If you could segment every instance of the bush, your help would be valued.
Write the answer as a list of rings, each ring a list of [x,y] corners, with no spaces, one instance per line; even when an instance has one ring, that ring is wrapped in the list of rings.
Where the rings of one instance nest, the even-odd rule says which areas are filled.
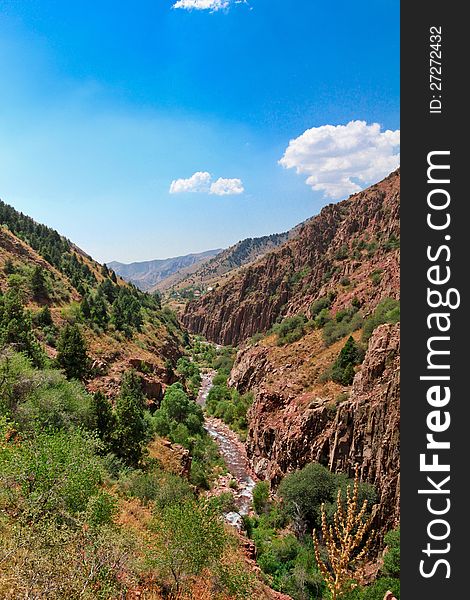
[[[304,315],[299,314],[294,316],[285,318],[281,323],[275,325],[271,330],[278,335],[278,345],[283,345],[292,343],[302,338],[305,332],[305,324],[307,320]]]
[[[39,428],[68,429],[75,427],[93,428],[94,419],[91,405],[92,397],[88,394],[80,383],[76,381],[67,381],[62,373],[52,369],[38,370],[33,368],[30,360],[23,355],[10,352],[6,352],[0,359],[0,408],[3,413],[8,415],[13,419],[21,431],[33,431]]]
[[[0,457],[1,475],[4,499],[9,507],[27,514],[29,518],[37,520],[47,515],[49,519],[60,521],[66,520],[68,516],[86,511],[90,498],[98,493],[98,486],[101,481],[103,469],[96,455],[97,443],[94,438],[77,430],[49,433],[39,433],[33,437],[28,438],[19,444],[9,443]]]
[[[383,600],[385,595],[387,591],[391,591],[395,596],[399,600],[400,598],[400,580],[393,578],[378,578],[374,583],[367,587],[363,589],[363,594],[360,600]]]
[[[262,514],[267,508],[269,500],[270,492],[270,485],[268,481],[259,481],[255,486],[253,490],[253,505],[255,510],[258,514]]]
[[[334,320],[330,320],[325,323],[322,334],[325,345],[330,347],[330,345],[356,330],[360,329],[363,323],[363,319],[356,306],[352,305],[349,308],[338,312]]]
[[[400,319],[400,302],[392,298],[386,298],[380,302],[370,317],[365,320],[363,328],[362,338],[364,342],[367,342],[370,338],[375,328],[384,323],[397,323]]]
[[[187,480],[177,475],[169,473],[164,473],[158,480],[159,485],[155,490],[154,499],[156,508],[162,510],[174,503],[184,503],[187,501],[194,499],[194,492]]]
[[[400,575],[400,528],[389,532],[385,535],[384,540],[387,547],[383,559],[383,572],[387,575],[398,578]]]
[[[227,538],[223,524],[217,513],[206,504],[189,500],[184,502],[173,502],[156,513],[154,524],[154,531],[158,540],[156,549],[153,557],[153,562],[163,575],[172,581],[175,590],[179,591],[184,581],[190,577],[200,575],[204,569],[215,567],[220,561],[227,544]]]

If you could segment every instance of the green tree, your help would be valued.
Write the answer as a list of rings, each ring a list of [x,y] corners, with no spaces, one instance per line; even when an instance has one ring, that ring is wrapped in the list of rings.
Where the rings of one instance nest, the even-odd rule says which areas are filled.
[[[49,327],[53,325],[52,317],[50,309],[48,305],[44,306],[35,316],[35,321],[39,326],[44,327]]]
[[[32,273],[31,280],[31,289],[33,296],[34,300],[40,300],[47,297],[48,293],[46,281],[44,273],[44,269],[40,266],[36,265]]]
[[[307,525],[311,529],[320,526],[321,514],[320,510],[322,503],[332,502],[336,486],[335,476],[325,467],[317,463],[311,463],[300,470],[286,476],[282,481],[278,490],[278,494],[283,500],[284,509],[288,516],[294,520],[300,531]]]
[[[3,344],[10,344],[14,346],[17,351],[26,353],[36,366],[42,366],[45,361],[45,356],[43,351],[35,337],[32,331],[31,316],[29,312],[24,308],[20,295],[16,290],[8,290],[4,296],[0,305],[0,342]]]
[[[85,295],[82,300],[80,304],[80,311],[82,316],[86,321],[90,320],[91,316],[91,309],[89,300],[87,295]]]
[[[92,396],[91,409],[95,428],[100,438],[106,445],[110,444],[115,425],[115,419],[111,403],[102,392],[97,392]]]
[[[122,458],[129,464],[134,466],[137,465],[142,455],[143,445],[146,435],[146,427],[144,419],[145,397],[142,391],[141,380],[135,370],[129,370],[123,376],[121,385],[121,389],[116,401],[115,414],[116,423],[114,435],[115,449],[116,454]]]
[[[260,515],[265,512],[268,505],[270,492],[270,486],[268,481],[259,481],[255,486],[253,490],[253,505],[256,512]]]
[[[354,367],[362,362],[364,355],[363,351],[354,340],[352,336],[349,336],[348,340],[340,352],[338,357],[332,367],[332,380],[343,385],[349,385],[353,382],[355,371]]]
[[[184,433],[179,425],[183,425],[187,430],[187,434],[203,434],[203,415],[201,407],[188,397],[181,383],[178,382],[168,387],[166,391],[160,407],[155,413],[157,433],[164,436],[174,433],[184,437]]]
[[[154,529],[159,541],[155,555],[155,563],[163,573],[172,578],[176,594],[182,589],[184,582],[190,578],[201,574],[205,568],[217,567],[228,543],[223,524],[216,511],[202,502],[187,501],[182,503],[172,503],[157,513],[154,524]]]
[[[60,332],[59,340],[57,346],[57,363],[64,371],[68,379],[74,379],[83,380],[87,373],[89,363],[86,343],[77,325],[73,324],[67,324]]]
[[[103,328],[107,327],[109,321],[109,317],[107,308],[107,304],[103,291],[99,290],[91,299],[90,305],[91,319],[95,324]]]

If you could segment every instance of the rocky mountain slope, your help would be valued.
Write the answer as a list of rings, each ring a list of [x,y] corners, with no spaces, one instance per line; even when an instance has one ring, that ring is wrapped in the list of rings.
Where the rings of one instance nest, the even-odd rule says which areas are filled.
[[[372,309],[384,297],[399,297],[399,172],[396,171],[379,183],[341,202],[324,207],[319,215],[303,224],[295,237],[250,265],[238,270],[234,276],[229,276],[221,285],[188,304],[183,317],[184,324],[194,333],[202,334],[210,340],[222,344],[237,344],[258,332],[265,332],[279,318],[302,312],[308,316],[311,303],[333,289],[337,295],[331,311],[335,312],[348,305],[354,296],[368,309]]]
[[[287,232],[254,238],[247,238],[224,250],[216,256],[196,269],[182,271],[173,278],[167,279],[157,287],[162,290],[169,290],[175,294],[189,290],[205,291],[209,288],[217,286],[233,275],[237,269],[252,263],[295,236],[298,231],[298,227]]]
[[[58,333],[66,323],[77,322],[86,341],[92,366],[86,386],[92,391],[103,390],[110,398],[117,393],[123,372],[130,368],[136,368],[140,373],[144,390],[149,398],[159,399],[165,386],[172,381],[172,369],[182,352],[182,330],[174,315],[165,309],[161,310],[150,298],[115,275],[113,271],[98,263],[71,242],[52,229],[37,223],[0,200],[0,294],[12,288],[17,289],[31,313],[36,335],[50,357],[55,358]],[[127,296],[141,316],[142,326],[126,333],[114,325],[112,316],[116,309],[114,305],[122,295],[119,290],[127,290]],[[45,307],[50,311],[52,322],[46,326],[35,324]],[[34,277],[39,271],[43,289],[40,294],[34,292]],[[86,297],[90,314],[84,315],[82,300]]]
[[[340,351],[344,339],[325,349],[316,330],[294,344],[281,348],[272,345],[269,339],[252,347],[248,346],[239,352],[229,383],[243,393],[249,390],[254,393],[255,400],[250,410],[247,449],[255,473],[276,485],[286,473],[296,470],[313,461],[322,463],[332,471],[353,474],[355,464],[359,464],[361,479],[375,485],[380,505],[375,526],[385,531],[396,525],[399,514],[399,392],[400,388],[399,325],[384,324],[376,328],[370,340],[364,361],[350,388],[330,382],[322,383],[318,376]]]
[[[222,251],[219,249],[164,259],[159,259],[141,262],[135,262],[126,264],[115,261],[108,263],[108,267],[112,269],[125,280],[135,285],[140,289],[144,291],[159,289],[158,287],[161,283],[182,270],[188,269],[206,262]]]

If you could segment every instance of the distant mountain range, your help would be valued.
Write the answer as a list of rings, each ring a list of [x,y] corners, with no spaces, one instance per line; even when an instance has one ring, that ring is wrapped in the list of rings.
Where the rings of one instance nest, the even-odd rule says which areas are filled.
[[[115,261],[108,263],[107,266],[113,270],[124,279],[144,291],[153,291],[159,283],[179,271],[208,261],[222,251],[220,248],[199,253],[194,253],[182,256],[164,259],[159,259],[142,262],[135,262],[126,264]]]

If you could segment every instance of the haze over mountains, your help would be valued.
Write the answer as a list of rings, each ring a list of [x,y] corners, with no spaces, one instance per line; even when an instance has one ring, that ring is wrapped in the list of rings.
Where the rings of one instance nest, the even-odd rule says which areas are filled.
[[[266,254],[293,238],[297,235],[304,223],[302,223],[285,232],[241,240],[235,244],[225,249],[219,249],[160,260],[153,260],[126,264],[115,261],[108,263],[108,266],[124,279],[133,284],[144,291],[153,292],[158,291],[162,292],[169,291],[178,296],[181,291],[194,290],[204,291],[220,283],[230,274],[237,269],[257,261]]]
[[[135,262],[127,264],[114,261],[108,263],[108,267],[112,268],[115,272],[129,282],[144,291],[150,291],[162,281],[179,271],[208,260],[212,258],[222,251],[221,249],[215,249],[202,252],[164,259],[158,259],[141,262]]]

